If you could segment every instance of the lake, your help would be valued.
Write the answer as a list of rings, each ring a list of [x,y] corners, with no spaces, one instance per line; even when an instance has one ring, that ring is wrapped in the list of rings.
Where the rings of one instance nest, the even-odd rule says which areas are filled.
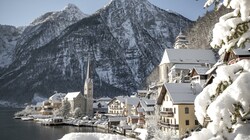
[[[44,126],[40,124],[30,121],[23,121],[19,119],[13,119],[13,114],[21,109],[5,108],[0,108],[0,139],[3,140],[56,140],[61,138],[66,134],[72,132],[100,132],[104,134],[105,130],[91,127],[87,127],[67,126]]]

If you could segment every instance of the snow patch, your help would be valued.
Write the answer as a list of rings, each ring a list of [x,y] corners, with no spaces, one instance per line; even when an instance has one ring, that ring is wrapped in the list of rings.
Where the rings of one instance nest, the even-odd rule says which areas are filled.
[[[70,133],[65,135],[59,140],[84,140],[82,139],[87,140],[133,140],[135,139],[125,137],[120,135],[111,134],[97,133]]]

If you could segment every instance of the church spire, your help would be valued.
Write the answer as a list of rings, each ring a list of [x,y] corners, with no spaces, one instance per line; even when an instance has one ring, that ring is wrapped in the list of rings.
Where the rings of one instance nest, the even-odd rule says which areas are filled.
[[[90,54],[88,52],[88,56],[87,60],[88,58],[87,63],[87,68],[86,79],[85,80],[91,79],[90,78]]]

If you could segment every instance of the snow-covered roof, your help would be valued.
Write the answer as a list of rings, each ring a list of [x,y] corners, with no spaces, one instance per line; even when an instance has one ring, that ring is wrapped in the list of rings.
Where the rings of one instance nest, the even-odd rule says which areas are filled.
[[[156,100],[152,99],[142,98],[140,101],[140,103],[142,107],[142,108],[145,112],[149,112],[154,111],[154,106],[156,102]],[[140,111],[142,110],[137,110]]]
[[[250,54],[250,50],[249,52],[250,46],[248,46],[244,48],[239,48],[233,49],[233,51],[235,55],[244,56],[249,56]]]
[[[212,64],[216,63],[216,61],[214,53],[213,54],[212,50],[198,49],[165,49],[160,65],[166,63],[183,63],[181,64],[190,63],[194,64],[207,63]]]
[[[141,100],[137,97],[133,97],[123,96],[118,96],[113,99],[114,100],[118,100],[120,102],[125,103],[123,104],[127,103],[127,104],[136,106],[139,102]],[[112,101],[109,103],[110,104]]]
[[[155,99],[151,99],[143,98],[142,101],[147,105],[155,105],[156,101]]]
[[[63,98],[66,99],[67,97],[68,100],[72,100],[77,97],[77,96],[81,94],[80,90],[79,92],[71,92],[67,93],[67,95]]]
[[[194,69],[197,73],[199,75],[205,75],[206,73],[209,69],[208,67],[201,66],[199,67],[194,67]]]
[[[136,97],[126,97],[126,100],[127,104],[136,106],[136,104],[137,106],[140,101],[140,99]]]
[[[194,64],[176,64],[170,69],[187,69],[191,70],[195,67],[200,66],[202,65]]]
[[[61,102],[62,100],[62,98],[63,100],[66,95],[65,93],[56,93],[50,97],[49,98],[50,101],[55,102]]]
[[[196,91],[192,90],[190,83],[165,83],[164,85],[172,100],[173,104],[181,104],[190,103],[194,103],[194,101],[197,95],[201,92],[202,88],[197,84],[196,85]]]
[[[126,120],[127,118],[126,117],[114,116],[113,117],[109,117],[108,121],[109,119],[109,122],[118,122],[122,120]]]
[[[100,101],[109,101],[113,100],[109,97],[102,97],[96,100]]]

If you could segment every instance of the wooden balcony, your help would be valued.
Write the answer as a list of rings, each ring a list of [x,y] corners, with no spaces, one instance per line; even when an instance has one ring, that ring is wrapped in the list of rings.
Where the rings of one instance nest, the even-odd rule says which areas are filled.
[[[160,114],[161,116],[168,117],[173,117],[174,115],[175,114],[171,111],[161,111]]]
[[[159,125],[166,128],[172,129],[179,130],[179,125],[175,124],[171,124],[166,122],[160,121],[159,120],[158,125]]]

